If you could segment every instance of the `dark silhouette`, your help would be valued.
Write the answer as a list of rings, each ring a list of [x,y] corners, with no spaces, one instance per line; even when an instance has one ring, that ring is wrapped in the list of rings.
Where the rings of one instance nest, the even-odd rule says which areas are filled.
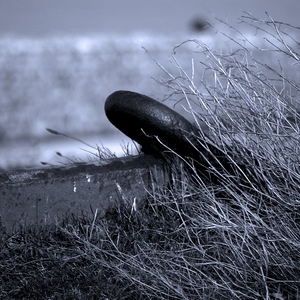
[[[168,149],[162,143],[182,156],[192,155],[195,150],[189,140],[196,144],[196,137],[198,134],[198,129],[182,116],[178,113],[165,105],[147,96],[133,92],[127,91],[116,91],[107,98],[105,105],[105,110],[107,117],[112,124],[129,137],[141,145],[143,153],[149,153],[154,154]]]
[[[205,140],[205,138],[198,128],[178,113],[165,105],[147,96],[138,93],[127,91],[116,91],[107,98],[105,104],[105,112],[110,122],[121,131],[136,142],[140,144],[144,153],[154,155],[158,157],[176,153],[185,158],[189,157],[194,159],[202,171],[208,167],[215,165],[216,168],[220,167],[229,170],[231,165],[227,157],[224,152]]]
[[[242,158],[242,152],[249,157],[251,154],[247,149],[241,149],[237,152],[225,145],[219,147],[208,140],[198,128],[175,111],[163,104],[147,96],[138,93],[127,91],[116,91],[107,98],[105,104],[105,112],[110,122],[122,132],[142,146],[142,151],[146,154],[150,154],[158,158],[168,159],[174,157],[175,153],[188,160],[192,158],[193,162],[198,174],[204,179],[205,178],[210,182],[218,182],[220,178],[219,172],[229,174],[233,183],[233,179],[232,174],[241,185],[241,178],[247,174],[246,180],[243,180],[243,186],[249,185],[249,178],[256,182],[257,178],[251,174],[251,168],[248,170],[249,162],[245,163]],[[258,186],[262,186],[262,183],[258,182]],[[254,185],[250,182],[250,186]]]
[[[205,19],[201,18],[197,17],[199,18],[195,18],[190,22],[189,26],[192,31],[197,32],[202,32],[200,33],[207,31],[210,27],[210,25]]]

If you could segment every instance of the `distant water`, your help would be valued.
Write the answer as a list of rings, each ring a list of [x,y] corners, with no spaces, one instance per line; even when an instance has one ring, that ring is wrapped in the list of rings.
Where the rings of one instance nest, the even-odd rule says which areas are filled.
[[[88,144],[94,147],[92,148],[78,141],[76,141],[63,137],[56,137],[48,139],[31,139],[15,140],[0,144],[0,168],[5,170],[22,168],[27,167],[43,167],[42,162],[52,165],[59,165],[69,163],[67,158],[74,161],[83,161],[98,160],[98,152],[96,148],[99,147],[99,150],[105,153],[109,151],[119,157],[124,156],[124,149],[126,148],[133,154],[137,153],[132,140],[123,135],[119,134],[108,136],[101,136],[93,134],[78,137]]]
[[[63,156],[86,160],[93,155],[79,148],[95,152],[84,145],[66,138],[49,138],[49,133],[44,129],[47,127],[79,137],[92,145],[101,143],[119,156],[124,154],[121,145],[123,136],[112,133],[117,131],[109,122],[105,116],[103,107],[106,97],[115,90],[124,89],[135,91],[151,96],[159,100],[163,98],[161,86],[153,80],[162,77],[163,73],[153,60],[146,53],[142,46],[161,63],[165,66],[170,65],[168,61],[174,45],[183,41],[184,37],[175,39],[164,35],[156,36],[141,34],[134,34],[126,36],[117,35],[113,36],[104,35],[90,36],[71,36],[34,39],[30,38],[18,38],[10,37],[0,38],[0,105],[1,109],[0,128],[0,168],[9,168],[31,166],[40,166],[41,161],[53,164],[67,162],[64,158],[57,156],[55,152],[60,152]],[[212,37],[206,37],[208,43]],[[190,66],[190,57],[186,62]],[[131,142],[124,137],[124,142]],[[100,135],[91,134],[92,131]]]
[[[154,80],[168,78],[151,57],[144,52],[146,48],[150,55],[173,75],[181,74],[176,63],[178,63],[191,77],[195,67],[195,74],[202,75],[205,53],[201,56],[201,45],[207,45],[211,49],[224,49],[228,52],[232,47],[225,47],[228,38],[221,34],[215,32],[208,35],[177,37],[155,36],[140,34],[125,36],[93,36],[89,37],[75,36],[62,38],[36,39],[22,39],[0,38],[0,105],[1,109],[0,128],[0,168],[39,166],[41,161],[53,164],[65,162],[67,160],[55,154],[58,152],[67,157],[87,160],[95,151],[80,143],[64,138],[48,138],[47,127],[72,134],[93,145],[101,143],[119,156],[123,154],[121,144],[123,138],[125,143],[132,142],[128,139],[117,134],[112,136],[108,134],[117,131],[108,121],[104,113],[103,105],[107,95],[119,89],[127,89],[145,94],[159,100],[173,92],[169,89],[164,88]],[[271,52],[259,51],[260,61],[272,63],[280,60],[276,51]],[[265,48],[266,40],[257,34],[247,36],[252,42],[259,43],[260,47]],[[192,42],[185,44],[173,51],[174,46],[183,42],[188,38],[197,40],[199,44]],[[89,134],[91,131],[105,133],[106,135]],[[292,74],[291,77],[297,82],[298,74]],[[175,51],[177,62],[171,61]],[[229,38],[229,45],[233,43],[235,47],[240,44],[235,44]],[[205,76],[206,83],[209,78],[206,71]],[[241,45],[246,36],[242,36]],[[284,74],[290,73],[288,68]]]

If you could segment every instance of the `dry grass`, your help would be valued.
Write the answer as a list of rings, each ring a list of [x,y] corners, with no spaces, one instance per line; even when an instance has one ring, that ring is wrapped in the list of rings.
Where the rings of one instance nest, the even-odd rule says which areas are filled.
[[[197,47],[195,54],[207,59],[201,61],[205,66],[203,74],[197,74],[196,61],[190,75],[184,71],[174,55],[175,74],[166,70],[168,78],[162,83],[170,89],[172,96],[186,106],[196,122],[204,119],[209,128],[209,137],[199,136],[199,143],[214,143],[232,163],[234,172],[230,173],[222,167],[211,167],[209,171],[218,178],[218,184],[207,184],[189,161],[175,159],[168,188],[161,189],[154,185],[143,204],[138,205],[131,199],[121,198],[119,204],[109,210],[104,219],[98,220],[96,210],[91,218],[80,216],[69,216],[62,224],[43,228],[29,228],[2,241],[0,257],[1,291],[5,299],[23,298],[28,299],[294,299],[300,298],[300,236],[299,119],[298,108],[300,87],[297,78],[286,75],[281,67],[257,60],[235,37],[239,50],[232,49],[232,53],[221,53],[214,51],[198,41],[188,41]],[[299,33],[300,28],[271,21],[260,21],[249,15],[244,19],[259,31],[267,32],[270,47],[277,52],[285,66],[298,72],[300,55],[297,51],[300,45],[297,41],[292,41],[289,29]],[[266,51],[257,47],[255,51]]]

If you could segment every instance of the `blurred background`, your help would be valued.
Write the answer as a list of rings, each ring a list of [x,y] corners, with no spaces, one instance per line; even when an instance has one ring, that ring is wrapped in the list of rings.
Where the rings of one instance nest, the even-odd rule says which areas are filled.
[[[104,102],[108,95],[119,89],[131,90],[145,94],[157,99],[163,99],[169,91],[156,81],[166,76],[156,62],[168,68],[174,47],[189,38],[196,38],[217,47],[223,46],[218,34],[218,30],[224,28],[222,20],[243,31],[243,23],[239,18],[247,12],[258,18],[267,19],[265,10],[276,20],[299,26],[299,18],[300,4],[299,0],[254,0],[250,1],[230,0],[190,0],[184,2],[180,0],[154,0],[147,2],[136,0],[117,1],[94,0],[53,0],[49,1],[31,0],[0,0],[0,169],[41,166],[40,161],[52,164],[67,162],[55,152],[64,156],[87,160],[87,156],[98,151],[77,141],[49,133],[46,127],[83,140],[93,146],[107,147],[118,156],[122,155],[122,144],[133,148],[129,139],[117,131],[106,119],[103,108]],[[182,55],[182,61],[189,67],[192,53],[189,48]]]

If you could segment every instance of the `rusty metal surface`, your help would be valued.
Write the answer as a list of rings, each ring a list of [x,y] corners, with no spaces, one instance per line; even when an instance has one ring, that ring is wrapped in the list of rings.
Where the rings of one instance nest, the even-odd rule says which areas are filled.
[[[125,197],[130,200],[136,198],[136,202],[144,198],[146,193],[145,188],[151,187],[150,170],[160,173],[158,183],[163,185],[164,179],[163,164],[151,156],[145,155],[129,157],[90,163],[81,163],[67,166],[15,171],[0,174],[0,232],[4,233],[8,233],[18,229],[22,226],[33,224],[47,224],[61,220],[67,213],[84,214],[90,214],[97,209],[98,211],[98,216],[103,216],[105,212],[112,203],[121,197]]]

